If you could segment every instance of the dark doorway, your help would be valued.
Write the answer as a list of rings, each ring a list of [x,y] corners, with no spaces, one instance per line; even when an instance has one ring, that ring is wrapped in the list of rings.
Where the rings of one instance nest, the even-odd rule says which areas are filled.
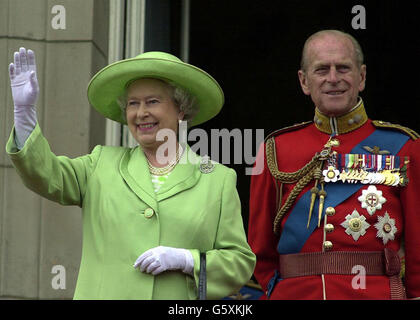
[[[224,90],[226,99],[225,105],[220,114],[200,127],[209,132],[213,128],[264,129],[266,135],[274,130],[313,118],[313,105],[310,99],[301,92],[297,76],[303,43],[310,34],[322,29],[338,29],[352,34],[358,39],[364,52],[367,66],[367,82],[365,90],[362,94],[369,118],[390,121],[420,131],[418,74],[419,38],[418,6],[415,2],[389,1],[303,1],[296,0],[276,1],[214,0],[210,1],[191,1],[190,50],[190,62],[208,72],[216,78]],[[250,176],[245,175],[245,165],[231,165],[238,173],[238,190],[241,197],[244,221],[247,228]],[[353,30],[351,23],[354,16],[351,9],[356,5],[363,5],[366,11],[366,29]]]

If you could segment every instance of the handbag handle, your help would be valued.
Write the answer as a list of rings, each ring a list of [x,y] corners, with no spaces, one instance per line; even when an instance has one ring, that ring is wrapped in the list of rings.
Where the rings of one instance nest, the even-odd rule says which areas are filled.
[[[200,253],[200,271],[199,275],[198,292],[198,300],[206,300],[206,289],[207,291],[206,284],[206,253],[204,252],[205,253]]]

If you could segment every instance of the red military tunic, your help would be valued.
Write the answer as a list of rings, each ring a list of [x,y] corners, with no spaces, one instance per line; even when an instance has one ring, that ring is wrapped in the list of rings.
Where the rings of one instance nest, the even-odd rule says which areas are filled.
[[[328,213],[306,240],[298,253],[315,252],[354,251],[380,251],[387,248],[397,251],[405,261],[405,285],[407,298],[420,297],[420,141],[415,133],[407,129],[409,137],[397,154],[400,158],[409,157],[407,174],[409,181],[406,186],[390,186],[383,184],[366,184],[348,198],[334,207],[324,208]],[[291,208],[286,212],[280,221],[278,234],[273,233],[273,225],[279,206],[284,203],[296,183],[283,183],[281,191],[278,184],[268,168],[265,143],[260,148],[254,170],[263,165],[262,173],[251,176],[249,231],[248,235],[250,246],[258,258],[254,274],[269,299],[391,299],[389,277],[385,275],[367,275],[362,286],[355,286],[355,276],[362,274],[328,274],[303,276],[281,279],[281,273],[276,280],[273,275],[279,268],[278,242],[295,204],[299,201],[300,197],[314,186],[314,179],[300,192]],[[354,147],[375,131],[374,123],[367,118],[362,101],[351,113],[338,118],[329,119],[317,111],[314,123],[308,123],[271,134],[275,142],[275,161],[280,172],[294,172],[305,166],[317,152],[321,151],[333,132],[337,134],[334,138],[339,142],[331,149],[342,155],[349,154]],[[378,199],[375,207],[366,206],[366,197],[373,189]],[[350,218],[355,214],[363,224],[362,228],[356,229],[349,227]],[[305,208],[305,217],[309,215],[309,201]],[[312,215],[318,215],[318,208],[314,207]],[[326,198],[336,196],[328,193]],[[366,148],[374,149],[375,145],[371,145]],[[384,128],[391,131],[396,128]],[[306,226],[307,220],[301,222]],[[337,180],[338,185],[344,183]],[[278,203],[281,196],[282,204]]]

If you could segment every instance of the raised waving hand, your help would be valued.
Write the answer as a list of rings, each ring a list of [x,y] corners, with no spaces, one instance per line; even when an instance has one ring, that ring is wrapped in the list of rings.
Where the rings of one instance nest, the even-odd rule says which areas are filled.
[[[32,50],[27,50],[23,47],[19,49],[19,52],[14,52],[14,62],[9,65],[9,74],[14,105],[15,137],[15,141],[18,148],[22,149],[27,139],[35,127],[37,122],[35,105],[39,94],[39,87],[36,72],[36,66],[35,55]]]

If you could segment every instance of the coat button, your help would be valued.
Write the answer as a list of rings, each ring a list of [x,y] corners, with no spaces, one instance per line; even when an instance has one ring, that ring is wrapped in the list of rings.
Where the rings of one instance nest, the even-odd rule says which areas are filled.
[[[151,208],[147,208],[144,212],[144,216],[149,219],[150,218],[154,215],[154,210]]]
[[[325,251],[330,251],[332,249],[333,245],[331,241],[326,241],[323,243],[323,247]]]
[[[335,209],[332,207],[327,207],[325,213],[326,211],[327,216],[333,216],[335,213]]]
[[[329,233],[333,231],[334,231],[334,226],[331,224],[326,224],[324,228],[325,232]]]

